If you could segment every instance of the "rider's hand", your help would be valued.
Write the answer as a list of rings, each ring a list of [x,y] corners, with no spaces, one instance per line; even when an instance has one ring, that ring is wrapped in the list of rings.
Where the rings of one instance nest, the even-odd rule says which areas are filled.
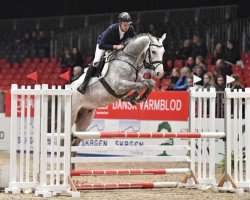
[[[118,50],[125,48],[124,47],[124,45],[113,45],[113,49]]]

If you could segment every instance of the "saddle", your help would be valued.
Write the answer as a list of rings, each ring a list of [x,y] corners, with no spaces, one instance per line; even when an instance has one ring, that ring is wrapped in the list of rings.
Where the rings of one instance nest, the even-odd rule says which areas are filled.
[[[107,55],[102,56],[101,61],[99,62],[93,77],[100,77],[102,76],[102,72],[104,68],[105,64],[115,59],[117,54],[117,51],[113,51],[111,52]]]

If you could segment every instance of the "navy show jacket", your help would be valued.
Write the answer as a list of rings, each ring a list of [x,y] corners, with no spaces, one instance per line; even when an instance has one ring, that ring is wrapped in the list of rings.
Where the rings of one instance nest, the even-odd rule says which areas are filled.
[[[133,26],[131,24],[130,26],[128,30],[128,31],[125,32],[123,37],[120,41],[119,24],[120,23],[116,23],[111,25],[105,30],[105,31],[100,34],[98,38],[97,43],[98,44],[100,49],[107,50],[113,50],[113,45],[117,45],[128,38],[135,36],[135,31]]]

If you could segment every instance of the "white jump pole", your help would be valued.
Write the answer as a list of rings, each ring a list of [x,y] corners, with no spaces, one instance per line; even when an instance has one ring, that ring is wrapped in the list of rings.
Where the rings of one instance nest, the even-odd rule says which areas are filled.
[[[92,139],[111,138],[115,139],[124,138],[148,138],[152,139],[167,138],[183,138],[187,139],[194,138],[221,138],[225,137],[225,133],[223,132],[74,132],[74,135],[79,138],[84,139]]]

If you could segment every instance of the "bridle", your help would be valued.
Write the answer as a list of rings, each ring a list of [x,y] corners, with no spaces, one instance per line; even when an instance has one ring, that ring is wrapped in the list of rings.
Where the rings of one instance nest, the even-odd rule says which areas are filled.
[[[146,52],[144,61],[143,62],[144,66],[150,68],[148,69],[154,70],[161,64],[163,64],[162,60],[160,60],[152,61],[151,51],[150,47],[151,49],[151,46],[154,46],[160,48],[164,46],[162,45],[152,44],[150,41],[149,47]],[[148,58],[149,62],[146,61],[147,56],[148,54]],[[154,64],[157,64],[155,67]]]

